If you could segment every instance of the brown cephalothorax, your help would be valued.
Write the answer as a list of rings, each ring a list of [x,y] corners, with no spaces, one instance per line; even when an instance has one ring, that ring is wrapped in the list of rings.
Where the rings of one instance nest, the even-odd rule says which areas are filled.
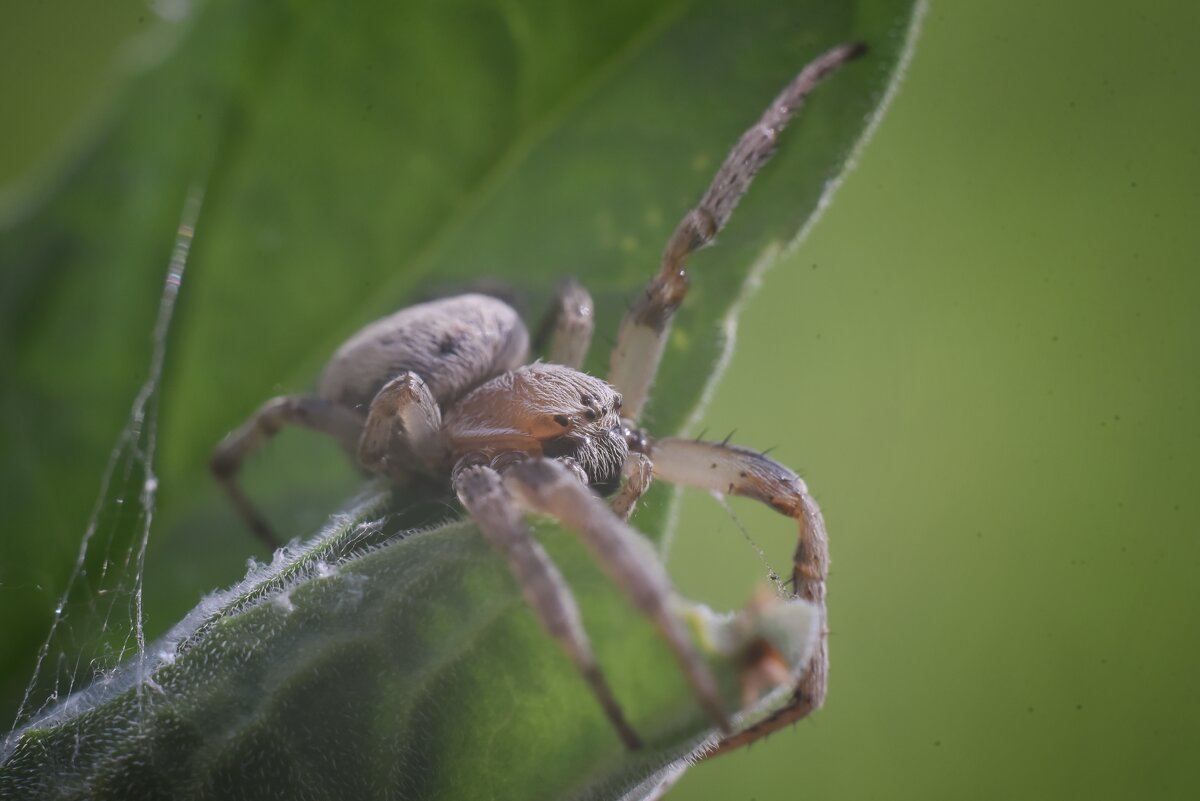
[[[571,591],[522,518],[524,510],[552,515],[582,538],[604,570],[654,624],[675,655],[698,700],[725,736],[716,752],[746,744],[808,714],[823,703],[828,662],[824,635],[785,708],[747,729],[734,732],[712,676],[674,610],[672,585],[656,560],[646,560],[636,534],[625,522],[654,476],[667,481],[755,499],[796,520],[800,529],[791,582],[796,594],[824,610],[828,556],[823,518],[802,480],[794,472],[759,453],[722,443],[653,437],[638,425],[675,313],[690,286],[684,262],[720,232],[757,171],[770,159],[781,131],[823,76],[861,52],[861,45],[833,48],[806,67],[783,91],[728,155],[699,204],[685,215],[666,245],[661,266],[620,325],[607,382],[580,371],[593,331],[592,300],[573,280],[561,285],[549,325],[549,361],[528,363],[530,337],[522,320],[508,304],[487,295],[467,294],[410,307],[369,325],[349,339],[330,359],[316,393],[271,399],[218,446],[210,463],[215,476],[257,536],[272,549],[279,541],[234,478],[245,457],[285,424],[301,425],[331,435],[364,469],[403,484],[420,477],[447,480],[483,535],[502,552],[539,619],[575,663],[622,740],[633,749],[640,744],[597,665]]]

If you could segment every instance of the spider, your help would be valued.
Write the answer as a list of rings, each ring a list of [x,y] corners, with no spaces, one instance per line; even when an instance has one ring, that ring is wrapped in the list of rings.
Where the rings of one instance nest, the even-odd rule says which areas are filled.
[[[705,712],[724,735],[716,752],[744,745],[809,714],[824,702],[828,664],[824,620],[827,547],[824,521],[803,480],[795,472],[757,452],[729,444],[651,435],[637,424],[658,368],[672,319],[688,291],[687,256],[714,240],[760,168],[773,156],[779,134],[823,77],[866,49],[854,44],[833,48],[805,67],[734,146],[698,204],[683,217],[666,244],[660,267],[621,323],[606,382],[580,371],[593,331],[592,301],[585,289],[571,280],[560,286],[549,319],[549,360],[527,363],[530,335],[516,311],[502,300],[480,294],[465,294],[416,305],[369,324],[341,346],[326,367],[315,394],[279,396],[268,401],[217,446],[210,462],[214,475],[256,536],[273,549],[279,540],[235,480],[242,461],[284,425],[301,425],[333,437],[364,469],[402,485],[432,479],[448,483],[480,531],[503,555],[537,617],[574,663],[626,747],[642,744],[610,689],[592,651],[572,592],[522,518],[525,511],[548,514],[579,535],[611,579],[651,621],[669,646]],[[768,718],[735,733],[711,674],[673,608],[673,588],[660,564],[643,558],[637,535],[626,521],[652,478],[752,498],[798,521],[799,535],[791,581],[796,596],[815,604],[823,618],[821,641],[786,704]]]

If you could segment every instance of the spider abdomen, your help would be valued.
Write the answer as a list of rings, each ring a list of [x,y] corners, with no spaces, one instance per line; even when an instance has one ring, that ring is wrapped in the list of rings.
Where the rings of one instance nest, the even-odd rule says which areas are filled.
[[[414,305],[367,325],[344,343],[329,361],[317,391],[321,397],[364,414],[383,385],[407,370],[420,376],[439,405],[449,405],[477,386],[522,364],[527,358],[529,337],[524,324],[513,307],[491,296],[467,294]]]

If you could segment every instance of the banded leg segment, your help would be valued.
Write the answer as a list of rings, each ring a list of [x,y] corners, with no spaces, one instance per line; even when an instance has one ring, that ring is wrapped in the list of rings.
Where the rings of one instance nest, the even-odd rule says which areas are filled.
[[[788,468],[754,451],[727,444],[668,438],[652,443],[651,452],[655,475],[671,482],[754,499],[797,521],[799,530],[792,577],[795,595],[817,605],[822,617],[822,630],[817,646],[788,703],[766,719],[722,740],[710,755],[745,745],[806,716],[824,703],[828,668],[827,629],[825,618],[826,580],[829,562],[826,530],[821,512],[802,479]]]
[[[559,572],[523,521],[514,500],[505,489],[497,472],[487,466],[470,466],[459,470],[454,477],[454,488],[460,500],[487,539],[504,554],[524,596],[548,631],[561,645],[581,673],[626,746],[634,750],[642,745],[640,739],[626,720],[594,657],[573,595]]]
[[[577,369],[581,369],[590,347],[594,329],[594,305],[590,293],[574,279],[567,279],[558,284],[553,305],[543,322],[536,337],[535,350],[539,351],[548,338],[547,361]]]
[[[807,97],[827,74],[864,51],[862,45],[843,45],[827,52],[808,65],[779,95],[756,124],[746,131],[727,157],[697,206],[685,215],[668,241],[663,254],[660,272],[652,279],[621,324],[611,362],[609,380],[624,396],[624,416],[635,423],[649,394],[663,351],[672,318],[687,292],[689,280],[683,265],[688,256],[711,242],[725,225],[756,174],[770,159],[776,149],[779,134],[800,108]]]
[[[648,457],[640,453],[629,453],[622,467],[624,482],[620,488],[610,499],[610,508],[623,521],[627,521],[632,514],[637,503],[649,488],[652,480],[652,465]]]
[[[434,473],[446,458],[446,450],[441,434],[442,421],[440,408],[425,383],[415,372],[404,372],[384,385],[373,399],[358,444],[358,461],[366,469],[403,481],[414,467],[423,467]]]
[[[353,452],[363,425],[363,419],[353,411],[315,396],[308,395],[278,396],[266,402],[240,427],[228,435],[215,449],[210,460],[210,470],[254,534],[273,552],[281,545],[267,521],[236,482],[236,475],[246,457],[286,425],[298,425],[324,433],[334,438],[348,451]]]
[[[511,466],[504,474],[505,484],[521,504],[534,511],[550,515],[578,534],[606,573],[625,593],[639,610],[649,618],[671,649],[707,714],[728,735],[732,730],[713,675],[696,650],[686,627],[677,614],[670,582],[657,556],[635,531],[629,528],[604,502],[560,464],[551,459],[530,459]]]

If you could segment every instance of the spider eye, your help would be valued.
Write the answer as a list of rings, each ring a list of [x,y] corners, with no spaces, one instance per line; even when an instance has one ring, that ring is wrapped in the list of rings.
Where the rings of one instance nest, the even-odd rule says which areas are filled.
[[[565,415],[559,414],[558,415],[554,415],[553,420],[559,425],[565,428],[569,426],[570,422],[570,418]]]
[[[613,410],[618,411],[621,409],[623,401],[622,397],[619,395],[613,400]]]

